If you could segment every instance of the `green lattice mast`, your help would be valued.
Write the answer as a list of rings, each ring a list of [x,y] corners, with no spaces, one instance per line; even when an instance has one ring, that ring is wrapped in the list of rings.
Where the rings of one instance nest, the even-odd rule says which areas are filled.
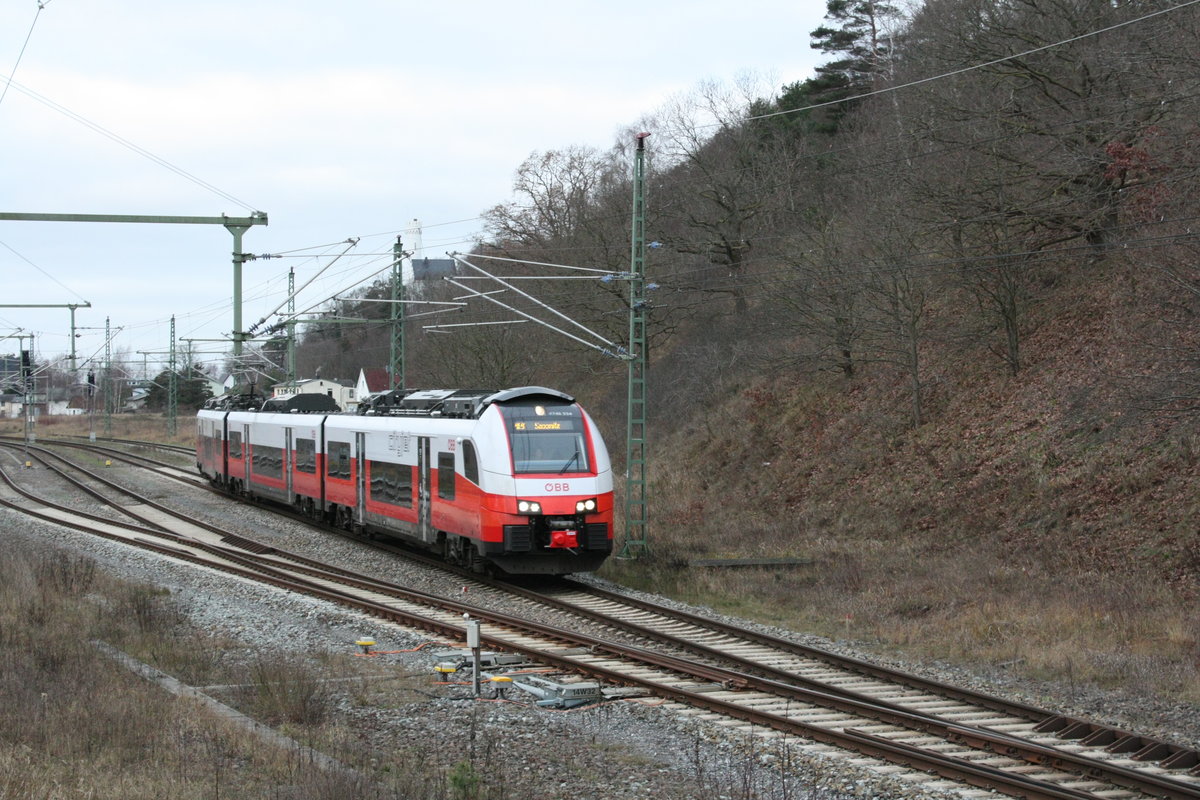
[[[627,458],[625,508],[625,541],[620,556],[633,558],[648,550],[647,531],[646,474],[646,347],[645,258],[645,140],[649,133],[639,133],[637,139],[634,162],[630,294],[629,343],[626,452]]]

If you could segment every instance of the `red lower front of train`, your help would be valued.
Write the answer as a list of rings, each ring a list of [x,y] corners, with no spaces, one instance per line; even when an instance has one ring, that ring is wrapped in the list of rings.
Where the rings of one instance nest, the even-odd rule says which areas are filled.
[[[611,491],[598,495],[547,495],[523,497],[488,496],[480,507],[480,546],[483,555],[509,573],[565,573],[597,569],[612,551],[613,497]]]

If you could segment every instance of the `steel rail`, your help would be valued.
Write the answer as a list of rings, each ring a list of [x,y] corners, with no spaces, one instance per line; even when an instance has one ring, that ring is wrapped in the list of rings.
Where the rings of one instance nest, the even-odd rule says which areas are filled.
[[[572,590],[691,624],[725,635],[742,639],[873,678],[906,686],[1028,720],[1036,725],[1037,731],[1057,734],[1060,739],[1081,741],[1085,745],[1121,747],[1121,752],[1131,752],[1136,760],[1158,760],[1171,769],[1191,769],[1191,774],[1199,774],[1200,753],[1193,749],[1137,735],[1119,728],[1076,718],[969,689],[959,687],[817,648],[638,598],[631,597],[587,584],[566,580]],[[588,613],[587,609],[559,600],[564,606],[578,608],[580,613]]]

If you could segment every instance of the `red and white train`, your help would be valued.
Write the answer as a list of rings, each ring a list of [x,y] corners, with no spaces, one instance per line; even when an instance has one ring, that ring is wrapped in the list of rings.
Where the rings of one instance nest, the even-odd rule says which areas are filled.
[[[571,396],[543,387],[521,387],[502,391],[398,390],[381,397],[365,414],[279,412],[209,408],[198,411],[197,467],[210,482],[235,494],[285,503],[316,519],[363,533],[398,537],[432,550],[451,562],[483,571],[490,564],[509,574],[560,574],[596,570],[612,551],[613,483],[609,454],[593,421]]]

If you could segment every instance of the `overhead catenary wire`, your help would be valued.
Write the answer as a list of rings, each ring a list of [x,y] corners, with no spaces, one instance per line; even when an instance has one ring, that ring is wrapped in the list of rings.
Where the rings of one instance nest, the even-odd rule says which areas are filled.
[[[326,271],[339,261],[343,255],[358,244],[359,239],[351,238],[344,242],[348,247],[331,260],[308,280],[273,309],[262,317],[259,321],[249,327],[248,333],[254,334],[260,326],[264,324],[268,318],[276,313]]]
[[[486,321],[463,323],[452,323],[422,326],[424,330],[438,330],[447,328],[470,327],[516,324],[526,323],[532,321],[527,319],[517,319],[515,320]]]
[[[373,278],[385,270],[391,269],[393,265],[389,263],[365,277],[346,287],[339,292],[327,297],[309,306],[305,309],[294,314],[282,315],[280,320],[277,324],[283,324],[290,320],[298,318],[301,315],[309,312],[323,304],[332,300],[336,301],[338,295],[352,289]]]
[[[612,348],[623,350],[619,346],[587,327],[527,293],[507,283],[504,279],[491,275],[481,268],[473,264],[467,259],[458,254],[450,253],[449,255],[457,262],[483,275],[491,278],[504,287],[529,300],[554,315]],[[490,301],[499,305],[506,305],[490,297],[485,297]],[[450,282],[461,288],[468,288],[459,283],[452,281]],[[546,325],[557,331],[559,329]],[[535,321],[542,321],[529,317]]]
[[[534,261],[490,255],[479,253],[472,253],[471,258],[500,261],[535,266],[547,267],[559,269],[599,273],[611,276],[615,274],[613,271],[601,269]],[[447,253],[453,258],[457,254],[451,253]]]
[[[584,346],[602,353],[619,358],[627,358],[627,351],[623,347],[613,344],[597,334],[591,335],[609,344],[612,350],[606,348],[593,342],[588,341],[560,328],[520,310],[507,305],[490,296],[475,292],[468,286],[447,277],[442,279],[449,283],[497,305],[564,336]]]
[[[82,296],[64,284],[40,266],[18,251],[5,242],[0,240],[0,245],[27,264],[35,269],[57,285],[83,302],[88,302]]]
[[[1188,0],[1178,5],[1152,12],[1102,28],[991,60],[896,85],[858,94],[850,97],[813,104],[799,108],[766,113],[745,118],[749,121],[800,113],[843,103],[848,103],[872,97],[896,92],[1009,62],[1107,33],[1136,24],[1198,4],[1200,0]],[[721,123],[711,125],[697,127],[718,127]]]
[[[3,89],[0,93],[0,105],[2,105],[4,100],[7,95],[8,88],[22,60],[42,11],[53,0],[38,0],[37,5],[37,9],[13,66],[8,75]]]
[[[74,111],[9,78],[4,78],[6,90],[11,87],[51,109],[73,120],[119,145],[149,160],[204,189],[248,211],[256,211],[257,207],[244,201],[148,150]]]

